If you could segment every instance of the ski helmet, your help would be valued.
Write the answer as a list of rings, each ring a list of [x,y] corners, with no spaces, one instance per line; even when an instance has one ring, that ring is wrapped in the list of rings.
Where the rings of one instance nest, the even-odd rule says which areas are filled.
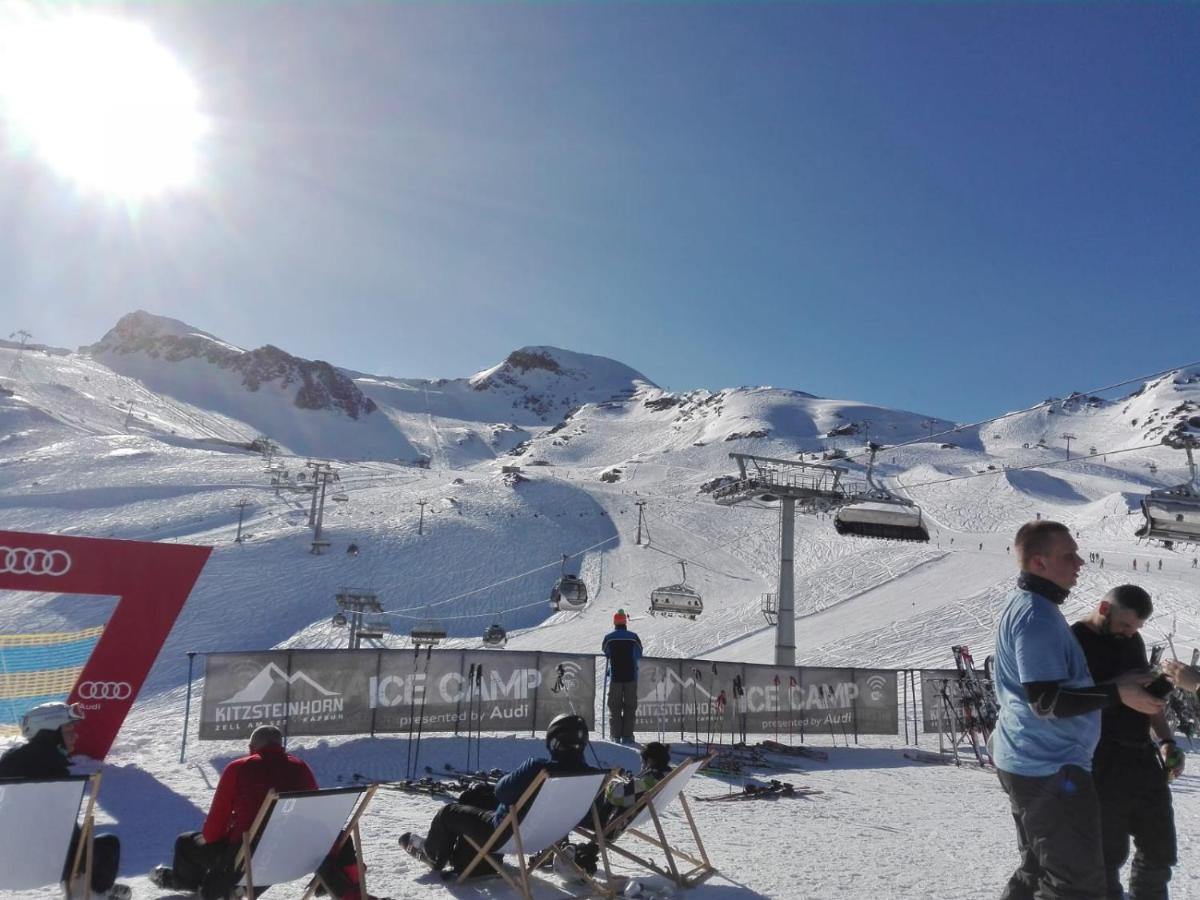
[[[30,708],[21,718],[21,731],[24,738],[31,739],[42,730],[56,731],[64,725],[85,718],[82,709],[76,704],[69,704],[62,702],[48,702]]]
[[[546,746],[552,757],[564,753],[582,754],[588,743],[589,737],[589,729],[587,723],[581,716],[573,714],[560,714],[551,721],[546,732]]]

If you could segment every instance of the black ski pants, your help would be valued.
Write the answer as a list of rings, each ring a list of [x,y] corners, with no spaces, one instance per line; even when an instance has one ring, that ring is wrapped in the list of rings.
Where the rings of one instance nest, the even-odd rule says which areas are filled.
[[[1157,748],[1149,741],[1130,743],[1107,742],[1102,740],[1094,756],[1093,769],[1101,807],[1103,853],[1108,892],[1105,897],[1119,900],[1123,898],[1120,872],[1129,855],[1131,837],[1135,850],[1129,881],[1129,897],[1133,900],[1167,900],[1171,868],[1177,861],[1177,844],[1170,789]]]
[[[494,833],[493,819],[494,811],[462,803],[451,803],[442,807],[435,815],[430,825],[425,841],[425,851],[439,869],[447,864],[457,871],[465,870],[478,851],[463,837],[468,837],[481,847]],[[491,872],[490,866],[483,862],[483,872]],[[503,843],[506,839],[503,835],[497,843]],[[482,871],[477,867],[475,872]]]
[[[91,891],[104,894],[113,886],[118,875],[120,860],[120,845],[118,836],[108,834],[98,834],[93,838],[93,857],[91,879]],[[63,881],[65,881],[75,860],[78,842],[81,835],[81,829],[76,825],[69,847],[68,854],[64,867]]]
[[[1042,777],[1025,776],[1000,770],[998,774],[1002,786],[1009,797],[1021,860],[1001,896],[1001,900],[1098,900],[1105,897],[1105,882],[1102,858],[1099,801],[1091,774],[1078,766],[1065,766],[1053,775]]]
[[[609,687],[608,704],[610,719],[610,738],[615,741],[626,740],[632,742],[634,738],[635,723],[638,702],[636,681],[626,682],[610,681]]]

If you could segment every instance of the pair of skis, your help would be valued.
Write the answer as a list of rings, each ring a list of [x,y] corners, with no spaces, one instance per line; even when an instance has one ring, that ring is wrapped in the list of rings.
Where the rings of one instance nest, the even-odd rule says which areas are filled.
[[[974,754],[979,765],[985,767],[994,765],[987,747],[987,741],[996,725],[998,717],[998,707],[993,694],[980,678],[976,670],[969,649],[966,645],[956,645],[951,648],[954,655],[957,673],[964,735],[969,737]]]
[[[772,780],[764,784],[748,783],[741,790],[718,795],[703,796],[694,798],[697,802],[734,802],[766,799],[807,797],[823,793],[823,791],[804,785],[796,785],[776,780]]]

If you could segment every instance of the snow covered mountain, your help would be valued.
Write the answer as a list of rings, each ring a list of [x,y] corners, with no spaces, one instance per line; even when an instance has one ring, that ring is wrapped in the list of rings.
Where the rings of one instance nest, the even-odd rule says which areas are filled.
[[[1151,589],[1158,612],[1145,631],[1151,643],[1171,631],[1181,657],[1200,644],[1200,614],[1193,601],[1200,578],[1186,553],[1136,542],[1137,502],[1148,490],[1185,480],[1184,454],[1158,444],[1166,432],[1200,426],[1200,372],[1172,372],[1120,398],[1068,396],[978,427],[959,427],[934,415],[768,387],[670,393],[620,362],[549,347],[526,347],[471,377],[432,381],[359,373],[297,358],[275,348],[247,351],[183,323],[135,312],[84,353],[50,351],[0,346],[0,528],[189,542],[216,547],[115,747],[105,785],[151,791],[167,811],[158,819],[126,806],[109,812],[131,836],[126,867],[141,879],[167,835],[194,826],[210,790],[199,775],[240,749],[231,743],[189,744],[191,766],[178,766],[178,747],[161,739],[162,723],[182,720],[188,652],[345,645],[346,631],[331,624],[335,594],[348,584],[376,591],[394,627],[385,644],[405,648],[412,625],[433,618],[448,629],[451,646],[477,646],[493,621],[510,631],[509,648],[594,652],[618,607],[629,611],[649,655],[771,660],[774,634],[760,615],[761,596],[776,589],[779,529],[776,509],[754,503],[720,508],[703,487],[732,468],[730,451],[809,461],[835,453],[860,477],[867,439],[886,445],[876,466],[886,483],[920,503],[934,539],[926,546],[843,538],[821,517],[800,517],[796,531],[797,656],[802,663],[834,665],[947,665],[951,643],[969,643],[980,660],[990,651],[992,617],[1012,578],[1011,533],[1037,514],[1070,523],[1084,551],[1105,557],[1107,567],[1089,566],[1067,606],[1074,617],[1112,585],[1134,579]],[[721,882],[696,890],[696,896],[985,897],[1010,866],[1011,824],[1002,805],[966,773],[907,769],[881,750],[856,748],[805,778],[828,779],[829,795],[803,812],[823,821],[810,842],[813,860],[829,860],[866,834],[881,863],[846,885],[824,864],[779,863],[771,828],[739,811],[719,821],[726,833],[745,833],[746,842],[714,849],[719,868],[749,872],[747,890]],[[105,622],[112,600],[0,593],[0,633],[76,630]],[[393,739],[298,743],[325,783],[353,770],[392,778]],[[306,455],[333,459],[342,500],[325,504],[326,553],[312,554]],[[682,560],[688,584],[704,596],[704,614],[695,621],[648,616],[649,592],[680,581]],[[581,575],[592,597],[584,610],[552,613],[545,601],[561,570]],[[393,896],[432,896],[441,890],[382,860],[377,883]],[[423,825],[430,810],[399,804],[367,827],[394,850],[392,830]],[[947,847],[952,838],[979,863],[966,871],[946,851],[913,860],[911,846]],[[284,447],[269,471],[250,444],[262,434]],[[524,743],[495,737],[486,753],[518,756]],[[983,813],[963,823],[961,798],[974,790]],[[1178,804],[1184,828],[1200,826],[1200,811]],[[234,542],[242,501],[246,502],[242,544]],[[938,830],[939,820],[960,822],[950,837]],[[449,737],[431,746],[459,753]]]

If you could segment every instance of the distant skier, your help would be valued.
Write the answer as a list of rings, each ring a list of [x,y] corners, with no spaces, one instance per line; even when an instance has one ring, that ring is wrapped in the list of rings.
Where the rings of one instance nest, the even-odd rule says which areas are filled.
[[[1160,571],[1162,570],[1162,561],[1160,558],[1157,562],[1157,570]]]
[[[610,717],[610,734],[613,741],[633,744],[638,699],[637,686],[639,662],[642,654],[642,645],[637,634],[627,629],[627,617],[623,609],[619,609],[613,619],[614,629],[603,639],[602,650],[608,662],[609,688],[607,700]]]
[[[1198,558],[1193,558],[1192,563],[1192,568],[1197,568]]]

